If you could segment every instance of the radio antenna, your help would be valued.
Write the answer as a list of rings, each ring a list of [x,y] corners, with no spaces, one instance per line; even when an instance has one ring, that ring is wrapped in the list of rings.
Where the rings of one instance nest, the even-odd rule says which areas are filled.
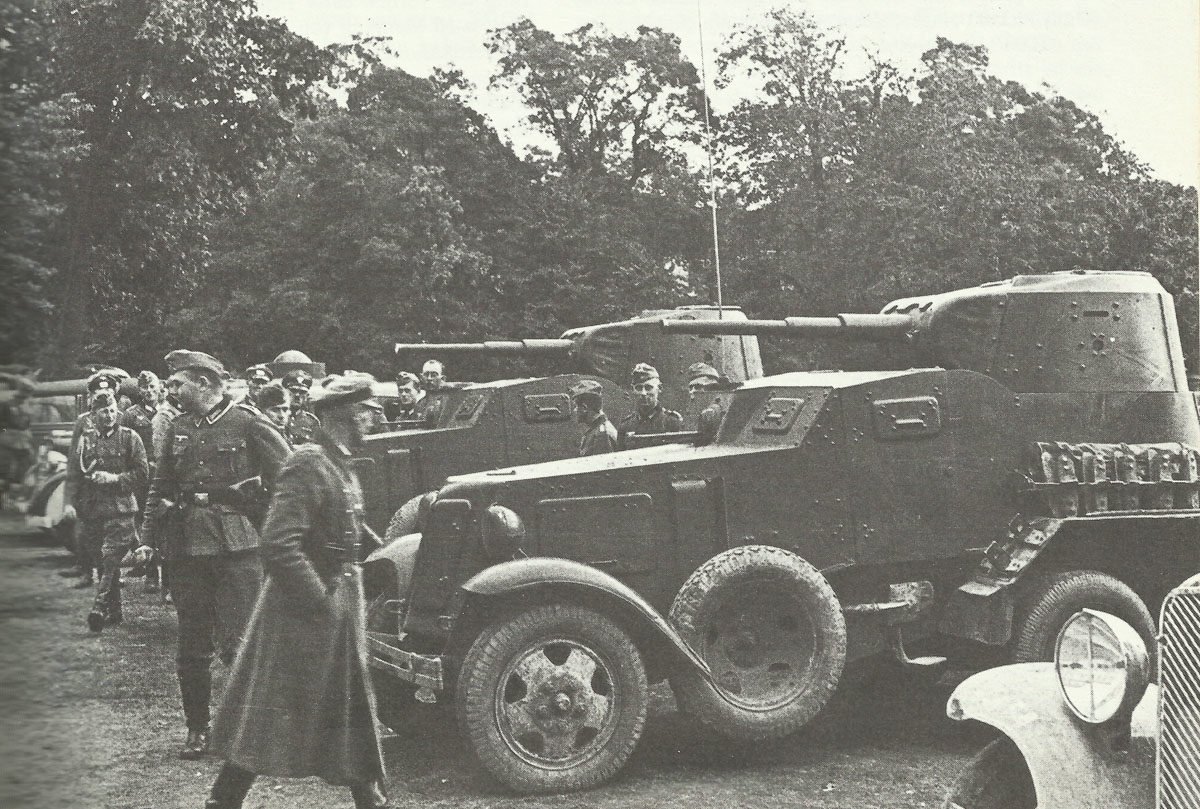
[[[709,97],[706,73],[707,54],[704,43],[701,0],[697,0],[697,17],[700,48],[700,62],[704,104],[705,148],[707,160],[707,174],[713,243],[713,252],[716,282],[718,319],[723,319],[723,297],[717,219],[717,202],[713,166]]]

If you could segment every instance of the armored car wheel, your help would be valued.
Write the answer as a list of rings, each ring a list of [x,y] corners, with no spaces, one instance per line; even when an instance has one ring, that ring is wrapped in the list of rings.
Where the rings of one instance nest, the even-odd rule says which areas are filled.
[[[670,617],[678,632],[708,664],[716,684],[715,690],[699,673],[682,670],[670,678],[680,708],[723,736],[750,741],[782,737],[801,728],[823,708],[839,683],[846,656],[846,628],[839,601],[823,575],[806,561],[788,551],[768,546],[744,546],[723,552],[698,569],[682,587],[671,606]]]
[[[944,803],[944,809],[1034,809],[1037,801],[1031,775],[1023,757],[1013,742],[1007,738],[999,738],[985,746],[973,759],[954,784]]]
[[[486,628],[468,650],[460,670],[457,693],[459,717],[470,744],[486,770],[513,790],[528,793],[560,792],[594,787],[615,775],[630,756],[642,732],[647,712],[648,686],[641,658],[630,637],[606,616],[581,606],[555,604],[535,608]]]
[[[1072,570],[1039,576],[1026,583],[1015,612],[1011,653],[1014,662],[1052,661],[1058,634],[1068,619],[1081,609],[1088,608],[1110,613],[1124,620],[1135,628],[1153,655],[1156,634],[1154,621],[1148,609],[1139,596],[1127,585],[1111,575],[1092,570]],[[1153,658],[1151,670],[1156,671]]]
[[[396,539],[416,531],[416,524],[421,496],[417,496],[404,503],[396,512],[391,519],[385,533],[384,540],[384,546],[389,545]]]

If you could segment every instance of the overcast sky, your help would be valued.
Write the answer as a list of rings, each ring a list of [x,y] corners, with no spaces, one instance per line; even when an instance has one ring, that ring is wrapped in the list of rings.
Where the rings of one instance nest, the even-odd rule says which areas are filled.
[[[657,0],[492,0],[339,0],[258,0],[262,13],[284,18],[292,29],[321,44],[348,40],[353,33],[391,36],[399,68],[424,76],[434,67],[458,66],[479,89],[477,108],[491,117],[494,125],[516,143],[526,140],[516,128],[520,119],[509,98],[491,93],[486,86],[495,64],[483,45],[487,32],[526,15],[539,27],[561,34],[587,23],[601,23],[613,33],[633,33],[638,25],[658,26],[679,36],[687,56],[699,67],[701,51],[696,21],[703,21],[710,87],[715,53],[734,24],[760,19],[766,10],[786,4],[805,9],[821,24],[841,30],[851,47],[872,49],[902,68],[914,68],[938,36],[988,47],[993,73],[1037,90],[1045,85],[1099,116],[1106,130],[1152,167],[1159,178],[1191,186],[1200,185],[1200,0],[809,0],[789,4],[784,0]],[[714,91],[714,104],[719,110],[730,102]]]

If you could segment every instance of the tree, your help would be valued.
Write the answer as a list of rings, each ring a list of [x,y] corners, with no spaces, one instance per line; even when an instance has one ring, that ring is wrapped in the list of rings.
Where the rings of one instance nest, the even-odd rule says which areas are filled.
[[[77,99],[72,126],[80,132],[80,148],[64,160],[62,211],[46,237],[59,248],[48,261],[55,271],[57,335],[44,354],[52,365],[68,366],[89,349],[117,355],[120,326],[142,334],[160,324],[166,300],[186,288],[206,259],[206,228],[215,215],[235,208],[258,174],[288,150],[294,118],[314,116],[321,100],[321,81],[336,81],[338,67],[353,48],[319,48],[288,30],[280,21],[258,16],[253,0],[48,0],[31,8],[46,36],[45,58],[23,83],[46,98]],[[119,358],[142,360],[133,351]]]
[[[1017,83],[1000,81],[990,73],[986,48],[942,40],[922,57],[922,68],[911,84],[876,63],[857,76],[844,72],[842,40],[776,11],[771,29],[737,39],[721,61],[727,73],[737,66],[769,90],[760,100],[743,102],[725,118],[726,145],[735,153],[727,178],[734,215],[726,237],[730,286],[735,299],[757,312],[776,314],[870,311],[896,297],[941,291],[1021,274],[1077,269],[1151,271],[1179,298],[1184,323],[1194,321],[1195,250],[1195,192],[1150,180],[1144,166],[1105,132],[1096,118],[1066,99],[1029,92]],[[796,364],[858,362],[856,352],[799,344],[784,350]]]
[[[555,163],[563,171],[593,176],[619,175],[631,188],[652,180],[658,171],[681,160],[680,144],[695,139],[695,126],[702,99],[695,67],[681,54],[678,37],[656,28],[639,27],[636,38],[609,34],[605,29],[588,24],[559,38],[523,18],[505,27],[489,31],[488,50],[501,58],[492,85],[513,88],[530,108],[529,122],[559,150]]]

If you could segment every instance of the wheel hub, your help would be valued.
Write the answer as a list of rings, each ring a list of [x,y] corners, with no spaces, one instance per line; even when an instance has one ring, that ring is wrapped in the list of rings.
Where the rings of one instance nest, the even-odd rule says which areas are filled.
[[[759,582],[746,584],[729,594],[707,621],[702,653],[718,684],[733,701],[755,709],[768,709],[790,702],[804,689],[804,678],[817,643],[810,623],[801,607],[789,593],[778,587],[765,586]]]
[[[611,673],[603,660],[591,649],[574,642],[556,641],[539,645],[514,658],[497,687],[496,709],[498,724],[502,737],[512,750],[531,763],[553,768],[570,766],[598,751],[611,733],[616,714]]]

